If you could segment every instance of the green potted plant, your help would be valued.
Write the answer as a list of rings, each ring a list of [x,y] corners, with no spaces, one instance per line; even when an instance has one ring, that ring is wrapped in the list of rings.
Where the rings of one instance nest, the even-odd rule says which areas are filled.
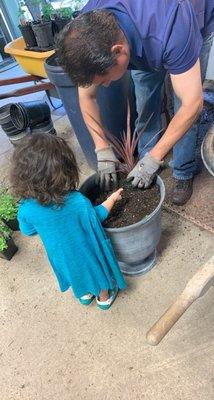
[[[43,3],[42,6],[42,19],[46,21],[50,21],[54,14],[54,9],[51,3]]]
[[[55,46],[54,39],[55,34],[59,32],[71,19],[71,18],[76,16],[85,3],[84,0],[72,0],[70,7],[63,7],[63,1],[62,1],[58,10],[55,10],[51,3],[46,0],[19,0],[19,15],[20,23],[19,27],[26,44],[26,49],[34,51],[46,51],[54,49]],[[32,20],[26,20],[26,10],[29,11],[32,16]]]
[[[71,7],[61,7],[57,12],[55,16],[55,20],[54,21],[56,28],[57,33],[61,31],[64,27],[65,25],[69,23],[72,18],[72,12],[73,14]]]
[[[14,196],[13,195],[8,193],[6,189],[3,189],[0,193],[0,220],[4,222],[11,229],[15,231],[20,229],[19,228],[17,217],[18,205],[16,200]]]
[[[76,17],[85,4],[87,0],[71,0],[68,8],[63,6],[64,1],[62,1],[59,8],[57,9],[55,17],[55,21],[56,29],[57,33],[61,31],[64,27],[66,25],[71,21],[71,19]]]
[[[5,225],[3,221],[0,220],[0,257],[5,259],[9,261],[10,260],[11,260],[14,255],[18,250],[18,248],[15,244],[11,236],[11,229],[7,226]]]
[[[38,21],[34,21],[32,24],[32,28],[34,32],[38,46],[39,50],[43,50],[45,51],[50,50],[54,48],[54,27],[52,19],[54,15],[54,9],[51,3],[42,3],[42,16],[40,20]]]
[[[27,21],[25,17],[25,9],[24,11],[25,4],[24,0],[20,0],[19,3],[19,8],[18,12],[19,22],[20,20],[19,28],[24,39],[26,45],[26,49],[30,50],[31,49],[37,46],[37,43],[35,35],[32,28],[31,22]]]

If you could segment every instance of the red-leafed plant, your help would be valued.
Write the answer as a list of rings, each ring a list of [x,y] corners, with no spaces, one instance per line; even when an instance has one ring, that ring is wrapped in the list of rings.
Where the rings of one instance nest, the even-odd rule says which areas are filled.
[[[119,166],[117,167],[117,171],[122,172],[128,175],[130,171],[134,168],[139,159],[139,158],[135,156],[135,151],[139,141],[141,137],[145,131],[154,113],[152,113],[141,130],[139,130],[138,123],[135,130],[132,135],[130,124],[130,109],[128,106],[127,123],[127,130],[122,133],[121,139],[117,138],[110,132],[106,130],[105,132],[105,136],[117,155],[119,159]],[[93,121],[95,126],[96,124],[99,128],[104,129],[95,119],[92,115],[88,114]],[[88,125],[91,130],[102,138],[103,138],[99,131],[90,125]],[[155,135],[156,136],[162,132],[162,130]],[[145,146],[146,146],[151,142],[149,141]],[[152,140],[155,138],[153,136]],[[140,115],[141,116],[144,110]]]

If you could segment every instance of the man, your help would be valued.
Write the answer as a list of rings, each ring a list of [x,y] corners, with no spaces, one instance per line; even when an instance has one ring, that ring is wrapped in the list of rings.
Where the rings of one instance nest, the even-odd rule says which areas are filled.
[[[121,1],[113,0],[89,0],[82,12],[65,30],[59,44],[59,52],[61,63],[79,89],[79,98],[82,115],[95,143],[98,165],[98,172],[108,181],[110,176],[115,174],[116,158],[105,137],[98,106],[96,102],[96,90],[98,85],[108,86],[111,82],[120,79],[127,69],[131,69],[135,87],[138,115],[144,110],[138,123],[143,126],[153,111],[154,116],[139,144],[140,161],[128,176],[132,181],[133,186],[148,187],[160,166],[165,155],[173,148],[173,171],[174,183],[173,202],[178,205],[185,204],[191,196],[193,179],[196,172],[195,155],[197,140],[197,124],[194,123],[202,109],[203,102],[202,81],[205,76],[210,48],[212,44],[214,27],[214,0],[125,0]],[[162,137],[157,137],[157,133],[160,129],[161,101],[162,87],[167,70],[170,74],[175,99],[175,114]]]

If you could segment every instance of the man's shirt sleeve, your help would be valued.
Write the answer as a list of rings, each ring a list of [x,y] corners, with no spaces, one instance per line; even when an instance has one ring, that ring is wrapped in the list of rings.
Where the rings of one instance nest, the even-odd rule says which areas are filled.
[[[176,12],[168,22],[163,43],[163,65],[171,74],[179,74],[187,71],[193,67],[199,57],[203,40],[201,35],[196,17],[194,11],[190,2],[186,1],[182,1],[179,5]]]

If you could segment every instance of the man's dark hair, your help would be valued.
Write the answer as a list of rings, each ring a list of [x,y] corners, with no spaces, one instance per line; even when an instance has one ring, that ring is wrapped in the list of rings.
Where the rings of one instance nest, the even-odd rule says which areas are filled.
[[[31,198],[37,199],[39,203],[45,205],[52,204],[63,204],[65,195],[69,193],[76,188],[79,182],[77,164],[73,152],[64,139],[48,134],[28,134],[22,141],[20,145],[16,147],[13,156],[11,175],[11,181],[13,189],[15,195],[22,199]]]
[[[116,65],[116,55],[111,53],[111,49],[114,44],[116,44],[121,37],[121,31],[113,13],[106,10],[97,10],[80,15],[68,24],[58,36],[57,46],[60,64],[68,74],[74,83],[79,86],[88,86],[92,84],[95,75],[105,75],[108,69]]]

